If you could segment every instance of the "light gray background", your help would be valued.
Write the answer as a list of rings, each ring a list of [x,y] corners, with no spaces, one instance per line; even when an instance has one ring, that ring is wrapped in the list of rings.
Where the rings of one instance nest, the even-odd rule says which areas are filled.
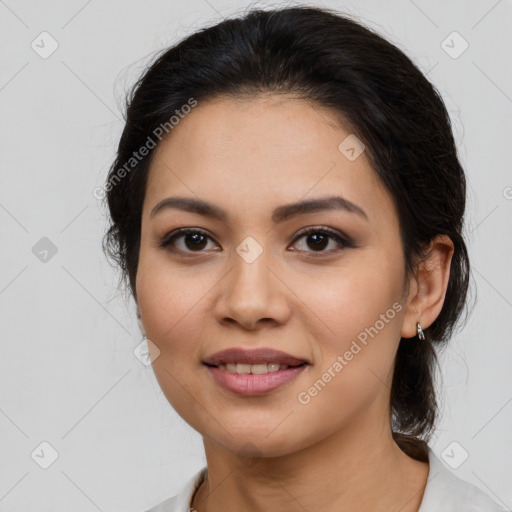
[[[205,463],[200,436],[181,420],[163,397],[152,371],[134,358],[133,351],[141,340],[132,302],[115,295],[116,276],[102,255],[100,244],[106,221],[92,190],[102,185],[123,125],[119,109],[127,87],[132,84],[152,55],[200,27],[246,9],[249,2],[224,0],[122,1],[75,0],[65,2],[0,0],[1,67],[0,90],[1,167],[0,216],[2,247],[0,265],[1,348],[0,361],[0,511],[114,511],[139,512],[173,494]],[[468,240],[478,301],[469,323],[454,339],[442,359],[442,401],[444,414],[431,446],[440,455],[454,441],[469,453],[468,459],[453,472],[483,489],[502,505],[512,509],[512,376],[512,289],[511,256],[512,180],[510,158],[512,123],[512,1],[482,1],[370,0],[354,2],[336,1],[317,3],[351,13],[386,36],[412,57],[440,90],[450,111],[461,158],[469,177]],[[454,59],[441,47],[444,40],[455,30],[470,44],[463,54]],[[44,263],[33,254],[32,247],[45,236],[57,247],[57,253]],[[42,469],[30,455],[35,449],[42,459],[50,453],[39,445],[46,440],[59,454],[49,469]],[[45,60],[31,48],[32,40],[49,50],[49,39],[39,42],[45,30],[58,42],[58,49]],[[250,5],[280,6],[285,4],[254,2]],[[461,49],[459,40],[448,44]]]

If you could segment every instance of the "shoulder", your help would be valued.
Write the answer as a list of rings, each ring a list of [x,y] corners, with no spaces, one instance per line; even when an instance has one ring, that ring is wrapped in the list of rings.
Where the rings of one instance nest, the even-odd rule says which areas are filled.
[[[175,505],[176,505],[177,496],[173,496],[147,510],[147,511],[144,512],[170,512],[175,510],[176,509]]]
[[[191,503],[193,495],[204,479],[207,471],[206,465],[193,475],[182,487],[178,494],[169,498],[147,510],[146,512],[189,512],[191,509]]]
[[[433,452],[429,447],[429,474],[421,505],[418,512],[436,512],[441,510],[444,512],[510,512],[500,506],[478,487],[458,477],[444,465],[442,461]]]

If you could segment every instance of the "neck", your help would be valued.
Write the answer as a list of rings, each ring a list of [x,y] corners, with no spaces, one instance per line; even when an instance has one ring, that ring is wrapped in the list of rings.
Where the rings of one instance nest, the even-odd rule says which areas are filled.
[[[249,512],[259,512],[271,510],[290,512],[301,509],[306,510],[374,512],[396,510],[403,512],[417,512],[421,502],[428,474],[428,464],[414,460],[401,451],[394,441],[389,427],[364,427],[368,422],[360,424],[355,423],[313,445],[308,446],[291,454],[276,457],[262,456],[257,458],[241,457],[208,440],[204,439],[208,470],[207,478],[195,495],[192,506],[199,512],[218,512],[228,510],[243,510]]]

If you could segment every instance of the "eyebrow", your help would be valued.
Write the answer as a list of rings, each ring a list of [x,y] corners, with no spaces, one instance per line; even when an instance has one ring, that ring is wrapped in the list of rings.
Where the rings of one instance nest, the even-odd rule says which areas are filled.
[[[368,217],[363,209],[354,203],[340,196],[331,196],[327,197],[306,200],[277,207],[273,210],[271,218],[275,225],[296,216],[328,210],[340,210],[355,214],[368,221]],[[183,197],[168,197],[157,204],[152,210],[150,214],[150,218],[167,209],[178,209],[216,219],[224,222],[228,221],[228,213],[215,205],[199,199]]]

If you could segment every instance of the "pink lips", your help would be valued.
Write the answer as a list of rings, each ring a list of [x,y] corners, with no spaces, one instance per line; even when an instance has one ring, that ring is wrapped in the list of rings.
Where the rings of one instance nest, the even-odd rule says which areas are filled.
[[[297,358],[286,353],[269,348],[248,349],[240,348],[233,348],[217,352],[210,356],[204,359],[204,363],[209,365],[216,366],[220,364],[235,363],[251,364],[266,363],[276,363],[291,366],[297,366],[304,363],[309,363],[306,360]]]
[[[269,348],[251,349],[235,348],[218,352],[204,359],[204,363],[217,383],[226,389],[237,394],[246,396],[261,395],[272,391],[292,380],[300,373],[305,370],[309,362],[286,353]],[[289,366],[288,368],[262,374],[243,374],[233,373],[218,367],[229,363],[254,364],[271,363]]]

